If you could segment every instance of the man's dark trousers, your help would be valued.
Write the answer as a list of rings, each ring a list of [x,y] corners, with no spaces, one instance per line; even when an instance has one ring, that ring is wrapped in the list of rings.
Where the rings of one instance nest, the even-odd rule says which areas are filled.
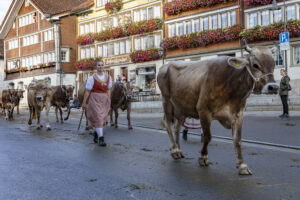
[[[283,114],[289,114],[288,109],[288,95],[281,95],[281,97],[280,95],[283,106]]]

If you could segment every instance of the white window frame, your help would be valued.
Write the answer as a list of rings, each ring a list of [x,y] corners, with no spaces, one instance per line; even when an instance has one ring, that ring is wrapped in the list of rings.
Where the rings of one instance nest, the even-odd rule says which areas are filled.
[[[65,54],[65,58],[64,60],[62,55],[61,57],[61,62],[70,62],[70,49],[68,48],[62,48],[61,51],[62,52],[66,53]]]

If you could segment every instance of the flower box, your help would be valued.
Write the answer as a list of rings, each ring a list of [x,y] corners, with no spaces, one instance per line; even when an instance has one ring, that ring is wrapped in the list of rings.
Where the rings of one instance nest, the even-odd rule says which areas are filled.
[[[172,0],[174,1],[165,3],[164,10],[164,12],[168,15],[176,15],[186,11],[194,10],[200,8],[206,8],[214,6],[218,4],[227,3],[235,1],[236,0]]]
[[[245,2],[249,5],[266,5],[271,4],[273,0],[245,0]]]
[[[264,40],[276,40],[279,38],[279,34],[283,32],[284,32],[284,24],[282,21],[281,23],[277,23],[266,26],[257,26],[253,28],[244,30],[245,31],[241,32],[240,36],[244,38],[248,41],[250,42]],[[287,22],[287,28],[286,30],[288,31],[291,38],[300,36],[300,20],[292,20]]]
[[[135,51],[130,54],[130,57],[133,63],[140,63],[144,62],[157,60],[161,58],[162,56],[159,55],[158,49],[154,48],[150,49],[144,50],[141,50]]]
[[[155,19],[146,20],[138,22],[134,22],[129,25],[116,27],[109,30],[105,30],[97,33],[89,33],[85,35],[78,36],[77,39],[77,44],[80,45],[86,45],[94,43],[95,41],[99,41],[103,42],[108,40],[120,38],[125,37],[132,35],[134,35],[151,32],[161,29],[163,25],[163,21],[159,18],[155,18]]]
[[[94,70],[96,67],[96,62],[102,60],[102,58],[98,57],[99,58],[95,58],[83,59],[76,62],[76,69],[79,70]]]
[[[165,39],[162,43],[161,46],[165,49],[169,50],[176,49],[180,49],[195,48],[201,46],[206,46],[212,44],[228,41],[232,41],[236,40],[240,38],[239,34],[242,32],[243,28],[239,25],[233,25],[235,26],[227,27],[222,29],[210,30],[190,34],[181,36],[177,36]]]
[[[114,1],[110,1],[105,4],[105,9],[108,14],[110,14],[118,12],[121,10],[123,5],[122,0],[112,0]]]

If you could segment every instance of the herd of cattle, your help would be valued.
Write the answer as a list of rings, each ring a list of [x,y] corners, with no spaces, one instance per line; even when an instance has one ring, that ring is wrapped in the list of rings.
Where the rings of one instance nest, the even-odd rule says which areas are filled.
[[[64,120],[68,120],[70,113],[70,103],[73,98],[74,86],[70,85],[53,86],[49,86],[49,82],[48,78],[41,80],[33,80],[29,85],[27,89],[27,99],[29,111],[29,117],[28,124],[31,125],[33,119],[37,119],[37,129],[41,129],[42,127],[40,120],[42,110],[45,108],[46,118],[46,126],[47,130],[52,130],[49,122],[49,112],[51,107],[55,107],[56,122],[59,122],[58,111],[60,112],[60,120],[62,124]],[[128,128],[131,129],[132,127],[130,122],[131,100],[131,90],[129,84],[125,84],[116,82],[113,85],[111,93],[111,125],[117,127],[119,126],[117,121],[118,115],[118,108],[123,110],[127,110]],[[0,96],[0,107],[7,120],[12,120],[15,107],[17,107],[17,114],[19,114],[19,108],[20,100],[25,97],[23,96],[24,90],[12,89],[3,90]],[[78,96],[80,104],[82,104],[85,88],[86,82],[83,82],[80,87],[78,92]],[[63,115],[62,108],[67,108],[67,115],[63,120]],[[114,111],[115,115],[115,122],[114,124],[112,117]],[[86,128],[91,130],[88,124],[86,124]]]

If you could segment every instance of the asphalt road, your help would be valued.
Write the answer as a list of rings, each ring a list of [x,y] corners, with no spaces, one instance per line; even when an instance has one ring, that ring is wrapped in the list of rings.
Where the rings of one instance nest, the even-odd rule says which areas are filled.
[[[188,141],[182,142],[182,149],[186,158],[175,162],[170,156],[169,148],[170,144],[165,131],[134,127],[130,132],[125,125],[117,129],[110,127],[105,128],[105,136],[108,146],[104,148],[92,143],[92,137],[86,133],[83,128],[78,132],[76,131],[80,113],[72,113],[71,119],[62,124],[56,123],[52,115],[51,119],[52,129],[49,133],[44,129],[36,130],[35,126],[26,126],[28,113],[23,112],[20,116],[16,116],[14,121],[10,122],[5,121],[3,117],[0,118],[0,199],[45,200],[59,200],[70,199],[74,200],[91,199],[209,199],[217,200],[221,199],[273,199],[300,199],[300,151],[296,150],[248,143],[243,143],[243,155],[253,174],[252,176],[239,176],[235,164],[235,155],[233,145],[231,141],[214,138],[209,147],[209,158],[211,165],[207,168],[200,168],[197,161],[201,145],[199,136],[189,136]],[[282,121],[273,121],[278,118],[250,116],[245,118],[243,136],[247,138],[261,139],[272,142],[282,141],[286,144],[299,145],[299,132],[292,132],[299,129],[299,118],[291,119],[287,122],[296,125],[284,125]],[[133,124],[138,123],[145,125],[150,124],[153,128],[160,116],[143,114],[132,118]],[[231,135],[222,129],[217,125],[213,125],[214,133]],[[293,138],[287,139],[287,133],[293,134]],[[280,135],[284,136],[285,140],[280,140]],[[267,124],[260,127],[261,122]],[[125,122],[123,118],[119,122]]]

